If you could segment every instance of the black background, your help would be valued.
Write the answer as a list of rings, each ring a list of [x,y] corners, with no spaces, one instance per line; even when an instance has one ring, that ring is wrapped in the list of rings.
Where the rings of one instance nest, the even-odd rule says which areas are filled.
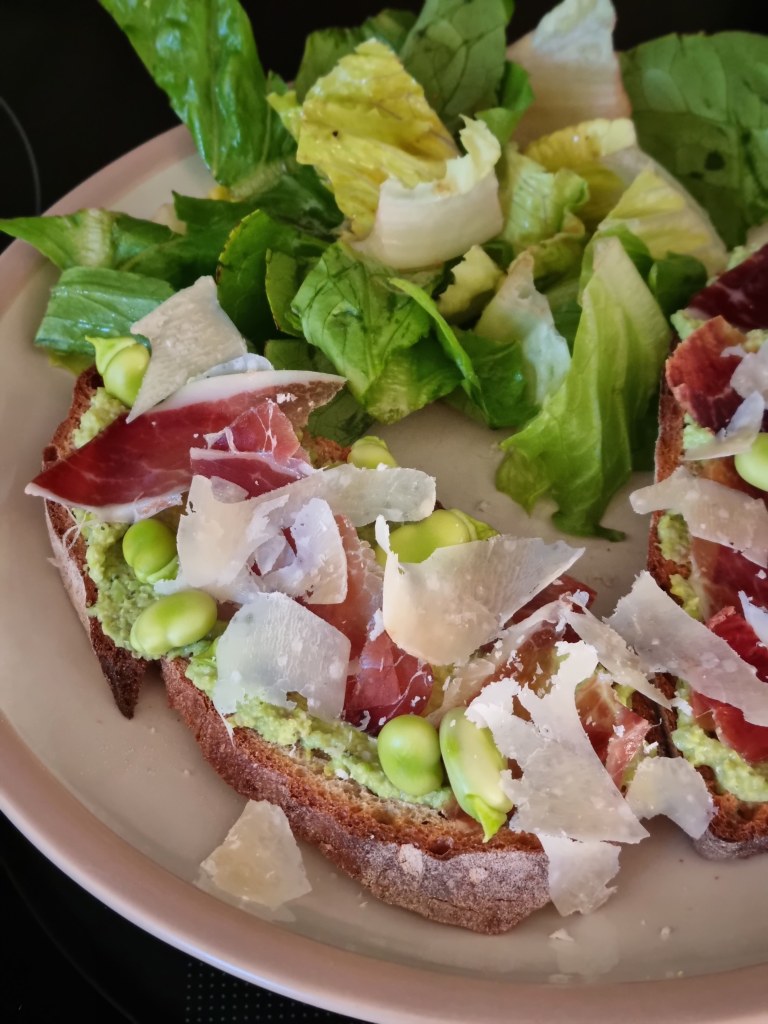
[[[179,1022],[203,1020],[258,1021],[337,1021],[343,1018],[265,993],[195,961],[138,930],[107,909],[54,869],[13,827],[0,818],[2,912],[5,936],[11,939],[11,952],[4,957],[5,979],[0,989],[0,1020],[45,1023],[73,1013],[80,1019],[94,1014],[104,1024],[125,1020]],[[177,123],[172,111],[109,16],[92,0],[0,0],[0,217],[39,214],[84,179],[117,157]],[[617,47],[624,48],[669,31],[767,30],[766,6],[757,0],[731,2],[700,0],[618,0]],[[357,24],[384,4],[368,0],[333,0],[312,6],[292,0],[274,2],[245,2],[264,64],[289,79],[296,70],[307,31],[331,25]],[[512,23],[515,37],[530,29],[551,3],[538,0],[520,0]],[[392,5],[418,10],[420,3],[392,1]]]

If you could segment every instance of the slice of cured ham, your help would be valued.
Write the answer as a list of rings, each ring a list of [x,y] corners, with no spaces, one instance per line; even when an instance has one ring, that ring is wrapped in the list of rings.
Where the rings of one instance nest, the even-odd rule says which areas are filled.
[[[37,476],[25,489],[28,494],[38,495],[66,505],[84,508],[106,522],[133,522],[146,517],[178,502],[192,479],[189,454],[191,449],[205,447],[205,435],[221,431],[254,404],[272,398],[295,426],[301,426],[312,409],[327,402],[345,384],[342,377],[305,371],[258,371],[207,378],[185,386],[164,402],[129,424],[124,414],[85,445]]]
[[[713,282],[691,299],[687,311],[692,316],[700,318],[723,317],[730,323],[744,331],[768,328],[768,245],[765,245],[740,264],[722,274]]]
[[[717,431],[723,429],[729,424],[742,399],[730,382],[741,361],[739,355],[723,354],[727,348],[742,346],[745,336],[722,317],[718,316],[704,324],[678,345],[666,364],[666,381],[681,408],[692,416],[698,425]]]
[[[768,761],[768,727],[755,725],[746,720],[742,711],[728,704],[704,696],[694,691],[692,695],[691,704],[697,718],[706,713],[711,714],[718,737],[722,742],[739,753],[744,759],[753,764]],[[730,647],[738,653],[742,659],[755,668],[758,677],[765,685],[768,692],[768,652],[753,629],[742,615],[733,608],[722,610],[709,621],[708,628],[728,643]]]

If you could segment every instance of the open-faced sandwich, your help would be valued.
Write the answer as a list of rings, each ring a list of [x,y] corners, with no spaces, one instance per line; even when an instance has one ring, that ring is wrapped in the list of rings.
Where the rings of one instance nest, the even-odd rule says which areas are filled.
[[[679,666],[667,682],[668,692],[678,694],[677,710],[663,715],[672,748],[700,769],[714,797],[717,813],[707,831],[697,842],[697,848],[708,857],[738,857],[768,850],[768,719],[748,717],[732,703],[728,661],[730,648],[753,668],[759,681],[768,689],[768,512],[766,508],[768,437],[764,429],[768,316],[768,245],[749,254],[742,252],[737,263],[692,298],[689,307],[675,318],[681,339],[667,362],[660,406],[660,429],[656,452],[656,484],[631,496],[636,511],[654,512],[649,548],[649,567],[660,586],[671,592],[697,624],[686,628],[685,618],[667,624],[681,646]],[[711,659],[706,673],[685,671],[691,657],[701,661],[705,646]],[[640,625],[648,642],[656,635],[647,622]],[[764,698],[758,684],[753,697],[756,706]],[[638,631],[631,642],[639,649],[644,640]],[[698,625],[706,624],[710,637]]]
[[[691,156],[681,126],[696,136],[704,115],[686,61],[709,66],[745,100],[724,106],[749,112],[760,84],[741,81],[742,53],[763,53],[759,37],[663,40],[618,58],[611,44],[614,11],[608,0],[566,0],[508,50],[506,0],[429,1],[419,15],[386,11],[353,30],[310,37],[293,89],[261,68],[246,17],[234,0],[222,0],[209,24],[206,4],[125,1],[103,0],[190,128],[218,184],[207,198],[177,195],[162,224],[99,210],[5,222],[2,229],[34,243],[63,269],[35,341],[79,374],[73,403],[27,492],[44,498],[55,558],[122,713],[131,716],[147,666],[158,664],[172,705],[193,731],[207,760],[242,795],[282,807],[293,830],[381,899],[440,921],[490,933],[504,931],[551,900],[562,914],[595,909],[611,894],[621,845],[649,835],[641,820],[664,812],[709,852],[748,854],[765,848],[768,699],[763,648],[768,531],[763,491],[762,319],[748,316],[767,256],[760,251],[710,286],[763,201],[712,203],[718,227],[659,159],[708,197],[713,152]],[[696,295],[675,326],[683,339],[668,363],[654,488],[634,495],[637,511],[665,510],[654,522],[650,562],[606,622],[591,613],[592,590],[569,575],[580,549],[502,534],[460,509],[442,508],[433,477],[399,465],[370,424],[394,422],[441,398],[491,428],[508,429],[495,485],[529,511],[543,495],[556,502],[555,524],[569,535],[622,539],[602,522],[613,494],[649,459],[656,434],[656,395],[672,335],[669,317]],[[740,128],[714,157],[718,188],[756,160]],[[672,142],[665,117],[671,98],[680,109]],[[204,38],[216,51],[180,63]]]

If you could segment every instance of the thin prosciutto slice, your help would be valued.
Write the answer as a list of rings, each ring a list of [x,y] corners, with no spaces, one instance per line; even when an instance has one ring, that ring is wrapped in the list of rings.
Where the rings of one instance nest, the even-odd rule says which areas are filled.
[[[185,386],[166,401],[129,423],[123,414],[90,442],[38,475],[27,487],[25,492],[89,511],[99,518],[111,522],[135,522],[178,502],[192,479],[189,450],[206,446],[205,435],[220,432],[245,411],[268,398],[275,400],[294,426],[302,426],[312,409],[328,401],[344,385],[343,377],[306,371],[256,371],[202,379]]]
[[[719,740],[753,764],[768,761],[768,727],[758,726],[746,721],[742,712],[733,706],[704,696],[693,691],[691,702],[695,716],[703,726],[712,724]],[[708,628],[725,640],[742,658],[756,669],[758,678],[768,686],[768,651],[742,615],[732,607],[723,609],[708,622]]]
[[[282,486],[311,473],[313,469],[287,416],[274,400],[265,400],[242,413],[229,425],[221,431],[206,436],[207,448],[193,447],[189,452],[192,473],[212,479],[217,477],[241,487],[248,497],[255,497]]]
[[[575,693],[577,709],[586,733],[595,751],[616,785],[620,788],[627,769],[641,749],[651,723],[620,702],[609,678],[598,672],[589,680],[579,685]]]
[[[704,318],[722,316],[731,324],[745,331],[768,328],[768,245],[765,245],[740,264],[722,274],[713,282],[691,299],[687,312],[695,317]]]
[[[348,520],[340,516],[336,518],[347,558],[347,597],[338,604],[313,604],[312,611],[345,635],[350,641],[354,670],[348,675],[343,719],[359,726],[372,735],[377,735],[387,720],[402,714],[422,714],[431,695],[434,680],[430,666],[401,650],[380,626],[383,586],[383,571],[376,561],[371,547],[360,539]]]
[[[731,385],[731,377],[741,361],[738,355],[723,354],[727,348],[743,345],[744,335],[719,315],[705,323],[678,345],[666,365],[666,381],[681,408],[692,416],[698,425],[717,431],[726,428],[743,399]]]

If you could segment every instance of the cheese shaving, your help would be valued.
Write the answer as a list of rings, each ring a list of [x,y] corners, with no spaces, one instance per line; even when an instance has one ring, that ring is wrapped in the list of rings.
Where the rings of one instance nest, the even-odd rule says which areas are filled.
[[[630,502],[634,511],[642,514],[661,510],[670,510],[680,514],[684,517],[691,535],[727,546],[744,554],[747,559],[763,567],[768,566],[768,511],[762,499],[754,499],[739,491],[714,481],[696,477],[681,466],[663,481],[635,491],[630,496]]]
[[[741,658],[725,641],[689,615],[655,583],[649,573],[641,572],[629,593],[620,600],[609,622],[639,654],[647,671],[670,673],[686,681],[692,688],[705,696],[730,704],[740,709],[747,720],[757,725],[768,726],[768,686],[758,678],[755,669]]]
[[[768,396],[768,346],[764,344],[755,352],[746,353],[734,371],[730,382],[735,391],[741,396],[746,397],[755,393],[759,394],[764,401]]]
[[[295,601],[280,593],[259,594],[236,612],[217,643],[217,678],[211,698],[221,714],[233,714],[245,698],[252,697],[280,707],[291,708],[296,706],[289,693],[304,695],[310,713],[327,720],[338,720],[343,707],[351,643],[341,632]]]
[[[614,629],[599,620],[586,609],[580,612],[569,609],[565,612],[565,619],[581,639],[595,648],[600,662],[617,683],[628,686],[660,705],[667,708],[671,706],[669,699],[652,683],[648,679],[638,656],[630,650],[625,641]]]
[[[668,817],[693,838],[699,838],[706,830],[715,812],[713,800],[702,777],[690,763],[683,758],[650,757],[640,761],[626,795],[627,802],[637,816],[646,819],[662,814]]]
[[[710,441],[687,450],[683,454],[683,460],[688,461],[701,460],[731,456],[747,451],[751,446],[761,430],[765,411],[765,401],[760,393],[754,391],[739,405],[729,423],[716,434]]]
[[[601,906],[616,891],[615,887],[608,887],[608,882],[618,873],[620,848],[613,844],[605,842],[582,842],[564,837],[542,833],[538,836],[548,860],[548,882],[551,899],[555,907],[563,917],[576,912],[587,914]]]
[[[318,498],[313,498],[299,511],[290,529],[296,548],[295,553],[287,543],[283,550],[288,557],[287,564],[261,576],[261,584],[267,591],[277,590],[292,597],[305,597],[308,603],[336,604],[342,602],[347,594],[347,561],[339,529],[328,503]]]
[[[757,636],[759,641],[764,647],[768,647],[768,612],[764,609],[753,604],[744,592],[739,592],[739,597],[744,617]]]
[[[401,564],[389,546],[389,530],[381,517],[376,524],[376,540],[387,553],[384,583],[383,612],[384,626],[395,643],[405,651],[432,664],[445,665],[465,662],[480,646],[497,637],[511,617],[534,596],[569,568],[584,550],[570,547],[561,541],[548,545],[541,540],[498,535],[486,540],[439,548],[421,563]]]
[[[290,829],[287,817],[281,808],[266,801],[249,801],[221,844],[201,863],[201,868],[218,889],[239,898],[266,906],[274,910],[286,902],[300,897],[311,891],[299,847]]]
[[[509,679],[490,683],[469,706],[466,716],[476,724],[490,728],[497,746],[503,755],[516,761],[522,771],[522,779],[513,779],[508,773],[503,782],[504,790],[517,807],[509,825],[515,830],[566,837],[584,842],[639,842],[648,834],[626,803],[594,751],[581,723],[575,701],[576,686],[593,675],[597,665],[597,655],[593,648],[580,641],[574,644],[560,642],[555,646],[563,661],[553,679],[549,691],[541,696]],[[531,717],[529,722],[514,714],[512,697],[517,699]]]
[[[217,365],[247,355],[246,342],[218,302],[216,284],[211,276],[199,278],[193,285],[177,292],[132,326],[131,333],[148,337],[151,345],[151,358],[136,399],[128,417],[129,422],[172,394],[190,380]]]

